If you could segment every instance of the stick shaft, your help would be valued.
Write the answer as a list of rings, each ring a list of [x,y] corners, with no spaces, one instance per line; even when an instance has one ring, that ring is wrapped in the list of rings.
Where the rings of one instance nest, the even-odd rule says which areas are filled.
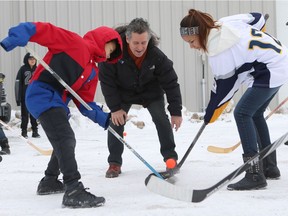
[[[194,139],[187,150],[183,157],[179,163],[177,167],[178,167],[179,170],[187,158],[194,146],[202,133],[206,126],[206,123],[203,123],[201,127],[197,133]]]

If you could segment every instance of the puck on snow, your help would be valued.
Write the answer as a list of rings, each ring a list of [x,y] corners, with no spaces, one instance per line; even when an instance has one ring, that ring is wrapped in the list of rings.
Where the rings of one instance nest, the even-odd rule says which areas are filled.
[[[0,163],[2,161],[2,157],[0,155]]]

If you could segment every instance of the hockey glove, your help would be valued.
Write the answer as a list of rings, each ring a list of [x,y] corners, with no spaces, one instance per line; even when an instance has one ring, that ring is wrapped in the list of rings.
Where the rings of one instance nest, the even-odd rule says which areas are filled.
[[[8,33],[8,37],[7,37],[1,41],[1,45],[5,50],[6,51],[10,51],[14,49],[15,47],[19,46],[23,47],[26,46],[31,36],[35,34],[36,30],[35,26],[33,23],[27,22],[25,23],[21,23],[17,26],[10,28]]]
[[[215,122],[222,113],[225,108],[226,108],[229,103],[229,101],[227,102],[222,105],[218,107],[213,110],[210,111],[209,106],[207,107],[206,112],[204,117],[204,121],[206,124]]]
[[[110,113],[106,113],[102,111],[102,110],[99,106],[94,103],[88,103],[89,105],[93,110],[88,110],[81,104],[79,108],[80,112],[85,116],[92,120],[93,122],[97,123],[106,130],[108,128],[111,115]]]

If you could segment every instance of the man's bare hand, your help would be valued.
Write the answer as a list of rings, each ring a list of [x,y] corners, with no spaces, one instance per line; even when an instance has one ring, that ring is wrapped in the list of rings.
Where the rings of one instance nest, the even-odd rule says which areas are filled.
[[[114,111],[111,115],[111,119],[113,124],[118,126],[123,125],[126,123],[127,115],[127,113],[123,110],[121,110],[123,109],[119,110],[115,112]]]
[[[180,128],[182,121],[183,120],[181,116],[171,116],[171,126],[174,130],[174,127],[176,131]]]

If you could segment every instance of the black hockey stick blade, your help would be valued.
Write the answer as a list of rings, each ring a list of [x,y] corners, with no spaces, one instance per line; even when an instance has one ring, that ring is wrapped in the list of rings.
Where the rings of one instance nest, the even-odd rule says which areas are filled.
[[[204,189],[192,189],[179,186],[170,183],[166,181],[156,177],[152,175],[148,176],[145,180],[145,184],[148,189],[153,192],[161,195],[166,197],[182,201],[191,202],[200,202],[204,200],[209,196],[214,193],[234,179],[252,166],[260,160],[266,157],[278,148],[280,145],[288,140],[288,132],[287,132],[273,143],[262,150],[249,160],[224,178],[214,185],[208,188]]]
[[[158,172],[163,179],[165,180],[170,178],[174,176],[175,174],[180,172],[180,168],[178,166],[172,170],[162,171],[163,172]],[[149,174],[146,178],[146,179],[150,178],[148,177],[152,175],[155,176],[157,175],[154,173]]]

